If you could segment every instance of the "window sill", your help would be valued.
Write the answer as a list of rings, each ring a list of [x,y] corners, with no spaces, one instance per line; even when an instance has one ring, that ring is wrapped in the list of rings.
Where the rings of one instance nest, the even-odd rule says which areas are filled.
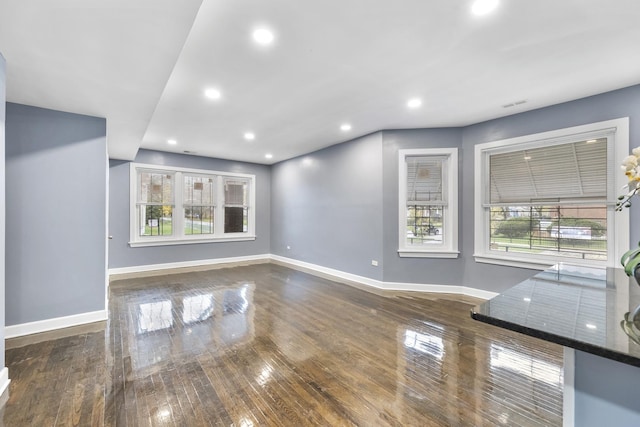
[[[399,256],[403,258],[445,258],[454,259],[459,257],[459,251],[425,251],[404,249],[400,249],[398,252]]]
[[[486,254],[474,254],[475,261],[479,263],[483,263],[503,266],[523,268],[538,270],[545,270],[558,263],[563,263],[586,266],[594,266],[594,264],[605,266],[605,263],[591,260],[584,260],[569,258],[562,258],[558,257],[552,260],[536,259],[527,259],[515,257],[509,257],[484,253]]]
[[[256,235],[249,235],[245,236],[221,237],[217,238],[195,239],[183,239],[161,240],[135,241],[129,241],[129,247],[138,247],[159,246],[180,245],[191,244],[214,243],[234,242],[247,241],[252,241],[256,239]]]

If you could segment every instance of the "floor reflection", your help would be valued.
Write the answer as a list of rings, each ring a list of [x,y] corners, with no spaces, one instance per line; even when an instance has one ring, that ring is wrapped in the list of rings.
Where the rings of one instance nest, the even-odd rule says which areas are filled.
[[[408,329],[405,330],[404,345],[406,348],[410,348],[434,357],[441,361],[444,354],[444,346],[442,338],[429,334],[420,333],[413,330]]]
[[[498,344],[465,328],[441,325],[430,322],[416,322],[398,328],[397,390],[394,411],[400,419],[414,411],[435,414],[430,421],[438,425],[506,425],[538,425],[520,410],[524,406],[529,411],[558,420],[562,410],[562,364],[557,360],[544,359],[534,356],[529,349],[522,351],[508,343]],[[478,389],[487,391],[479,394]]]
[[[171,327],[173,325],[172,302],[169,300],[165,300],[151,303],[142,303],[137,305],[137,333],[141,334]]]
[[[506,369],[518,375],[527,377],[533,381],[540,381],[550,385],[559,386],[563,384],[563,374],[561,366],[543,361],[532,356],[515,350],[506,348],[495,344],[491,344],[490,351],[490,365],[492,369]]]
[[[129,337],[129,347],[131,351],[131,361],[135,375],[147,375],[145,370],[169,360],[177,354],[195,355],[208,351],[214,352],[226,346],[243,344],[252,341],[254,334],[254,321],[253,296],[255,284],[251,282],[245,282],[214,289],[207,286],[205,292],[198,294],[199,289],[191,289],[187,292],[178,292],[163,299],[151,302],[140,302],[135,300],[140,299],[147,301],[151,298],[159,298],[148,293],[142,297],[134,295],[128,303],[136,329],[136,335]]]
[[[259,426],[353,425],[370,426],[561,426],[562,386],[561,351],[555,346],[472,320],[469,316],[471,305],[450,297],[404,293],[383,296],[269,263],[250,266],[128,280],[110,289],[110,318],[105,329],[8,349],[7,364],[12,380],[10,397],[0,416],[5,425],[209,426],[214,425]]]
[[[189,324],[206,320],[213,315],[215,301],[212,293],[200,295],[183,297],[183,324]]]

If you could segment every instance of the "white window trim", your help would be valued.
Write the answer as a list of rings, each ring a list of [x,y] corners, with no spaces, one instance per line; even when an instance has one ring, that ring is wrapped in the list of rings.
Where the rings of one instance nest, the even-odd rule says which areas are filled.
[[[130,237],[129,246],[134,247],[159,246],[224,242],[251,241],[256,239],[255,228],[256,196],[255,175],[167,166],[136,163],[130,163]],[[188,174],[217,177],[216,190],[216,213],[214,217],[214,235],[163,236],[139,236],[137,229],[137,174],[139,169],[154,171],[172,173],[176,178],[174,182],[174,201],[182,201],[183,182],[182,178],[183,174]],[[218,206],[223,207],[222,198],[223,191],[222,182],[224,177],[232,177],[245,179],[249,181],[249,192],[248,231],[241,233],[224,233],[224,217],[219,213]],[[183,205],[174,204],[174,230],[182,230],[183,218],[182,211]]]
[[[458,242],[458,148],[434,148],[432,149],[409,149],[399,150],[399,191],[398,210],[399,214],[398,223],[398,239],[399,245],[398,253],[400,257],[433,258],[455,258],[459,257]],[[406,160],[407,156],[448,156],[448,165],[445,177],[447,181],[447,207],[444,211],[444,217],[443,244],[432,248],[420,248],[408,246],[406,242],[406,216],[407,202],[406,198],[407,188],[406,178],[407,174]]]
[[[475,178],[474,201],[475,206],[474,257],[477,262],[508,266],[543,270],[559,262],[581,265],[595,265],[598,261],[566,258],[556,256],[496,254],[489,251],[488,210],[483,207],[483,192],[487,190],[485,176],[488,166],[488,151],[494,153],[501,148],[515,149],[517,145],[536,142],[548,142],[579,138],[581,134],[607,133],[614,132],[614,150],[613,169],[614,183],[611,191],[616,194],[608,194],[607,211],[607,262],[599,264],[609,267],[618,267],[620,256],[629,249],[629,214],[628,209],[615,213],[616,196],[623,193],[622,187],[627,184],[627,179],[618,167],[629,153],[629,118],[621,118],[502,140],[475,145]]]

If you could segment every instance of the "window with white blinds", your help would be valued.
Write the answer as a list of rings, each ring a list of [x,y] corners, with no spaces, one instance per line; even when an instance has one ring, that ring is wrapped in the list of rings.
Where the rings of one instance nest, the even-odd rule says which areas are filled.
[[[493,154],[489,154],[489,167],[490,189],[487,195],[489,204],[538,204],[545,201],[553,201],[561,204],[606,202],[608,189],[608,164],[608,138],[602,137],[595,139],[587,139],[578,141]]]
[[[457,149],[418,149],[414,150],[399,150],[399,255],[405,257],[456,257],[458,253],[457,248]]]
[[[181,168],[160,167],[131,163],[131,193],[130,246],[141,246],[247,240],[255,240],[255,176],[251,175],[219,172]]]
[[[445,200],[443,193],[443,170],[446,166],[447,157],[441,156],[406,156],[407,170],[407,205],[445,205]]]
[[[623,177],[617,166],[628,148],[628,119],[620,119],[477,145],[475,149],[475,196],[476,200],[475,239],[475,256],[477,261],[527,267],[546,267],[562,261],[571,263],[613,265],[628,238],[628,217],[614,215],[616,189],[622,186]]]

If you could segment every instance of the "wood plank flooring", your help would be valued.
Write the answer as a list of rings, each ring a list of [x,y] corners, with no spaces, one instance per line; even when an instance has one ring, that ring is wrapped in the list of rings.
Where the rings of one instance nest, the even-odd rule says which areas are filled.
[[[117,281],[111,284],[109,318],[104,328],[31,344],[7,342],[7,364],[12,381],[9,398],[0,415],[4,426],[344,426],[558,426],[562,424],[562,354],[558,346],[470,320],[471,299],[445,295],[409,293],[376,294],[273,264],[256,265]]]

